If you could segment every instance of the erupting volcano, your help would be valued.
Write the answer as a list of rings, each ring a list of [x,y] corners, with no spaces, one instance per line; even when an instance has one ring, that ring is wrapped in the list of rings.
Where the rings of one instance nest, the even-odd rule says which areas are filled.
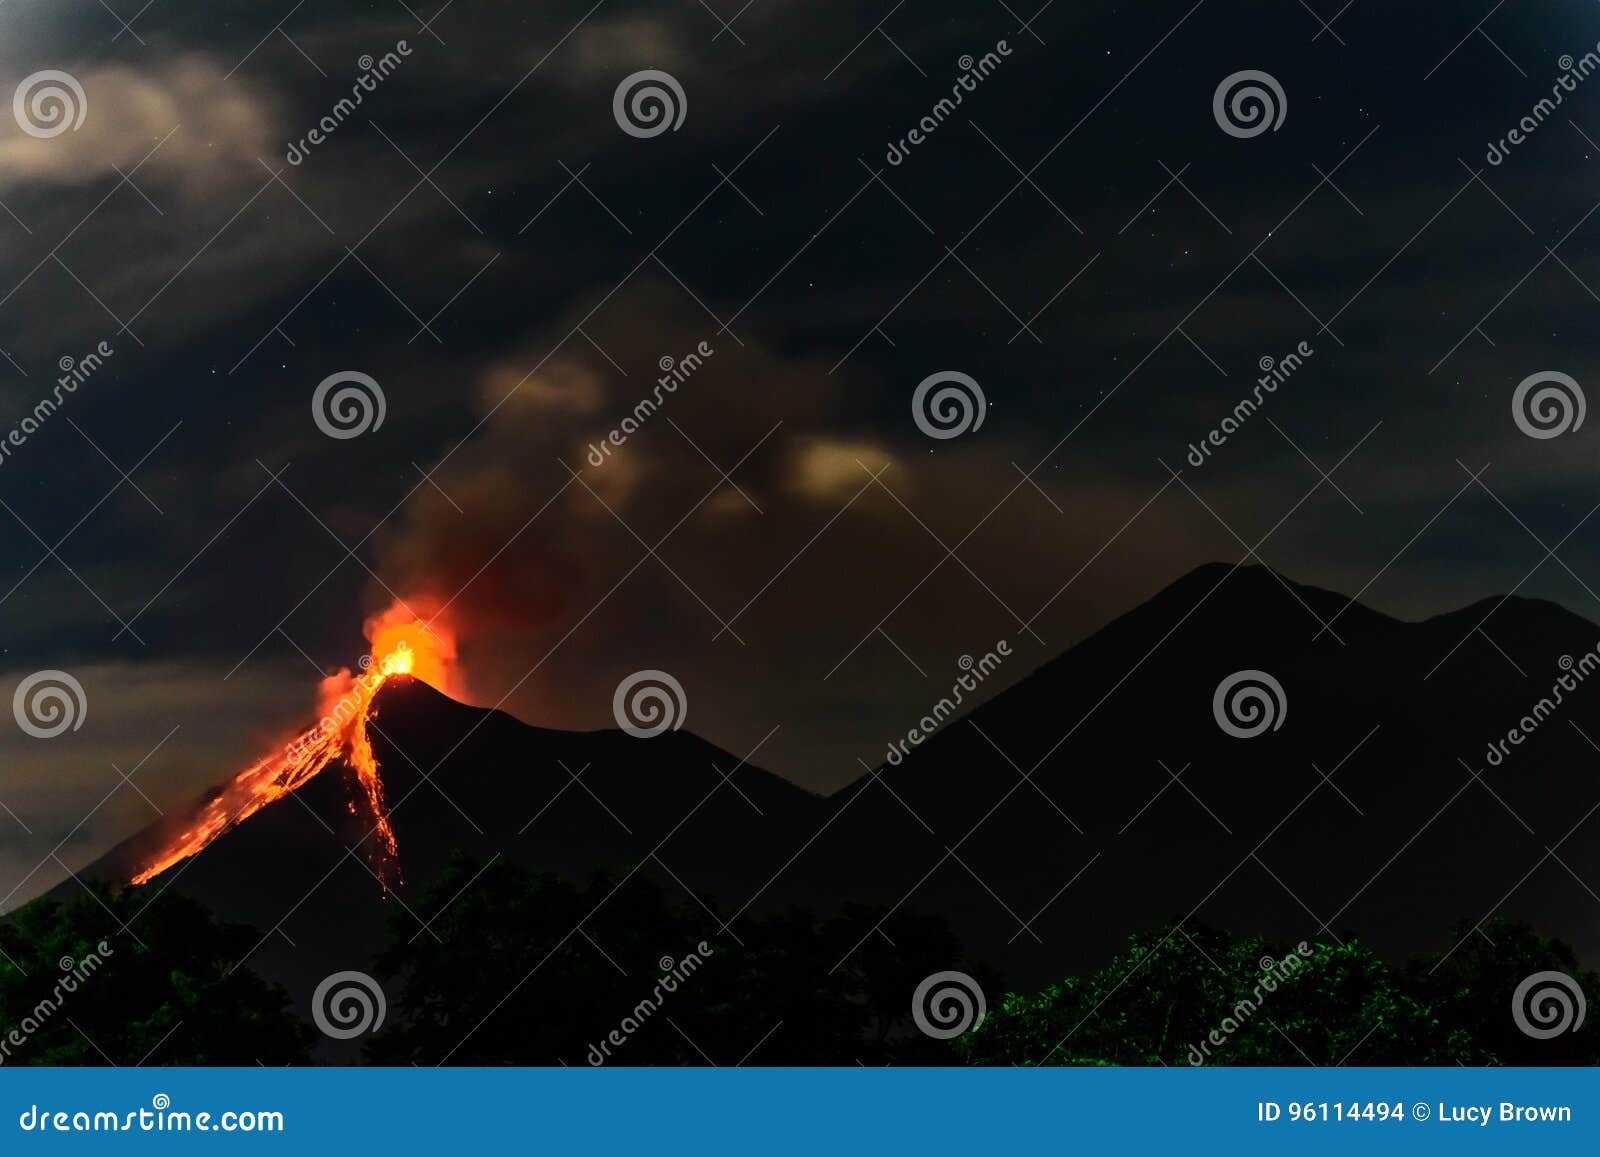
[[[390,676],[409,676],[427,683],[449,696],[458,694],[455,637],[431,603],[397,600],[389,609],[365,622],[364,632],[372,646],[354,674],[347,667],[323,679],[319,687],[320,722],[244,769],[202,806],[194,818],[146,861],[130,882],[141,885],[202,850],[216,838],[265,807],[303,786],[332,763],[340,762],[357,781],[350,809],[372,825],[362,846],[386,892],[400,882],[398,847],[389,819],[380,770],[367,733],[374,697]],[[418,608],[433,610],[426,618]]]

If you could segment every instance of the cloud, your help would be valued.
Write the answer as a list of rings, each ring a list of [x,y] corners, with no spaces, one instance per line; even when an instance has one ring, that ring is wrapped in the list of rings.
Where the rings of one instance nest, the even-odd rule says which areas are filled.
[[[518,362],[496,363],[486,372],[479,392],[485,414],[502,405],[510,408],[513,414],[533,412],[570,415],[595,415],[607,400],[609,388],[600,374],[584,364],[562,359],[536,371],[523,370]]]
[[[578,338],[550,346],[588,313],[582,304],[487,369],[476,390],[482,424],[434,474],[445,495],[425,488],[377,534],[377,569],[393,589],[447,598],[458,627],[469,698],[543,726],[584,729],[612,726],[610,699],[618,681],[645,665],[671,671],[688,689],[698,732],[740,757],[762,743],[758,763],[820,790],[839,787],[881,756],[886,723],[923,714],[930,677],[1008,637],[1020,655],[1003,686],[1229,544],[1178,490],[1140,513],[1165,476],[1152,460],[1144,475],[1120,477],[1092,465],[1040,474],[1034,486],[1020,485],[1014,461],[1035,461],[1039,452],[1014,436],[935,444],[915,430],[906,405],[891,437],[848,415],[853,399],[882,395],[887,385],[853,366],[829,376],[826,365],[724,335],[670,283],[632,283]],[[715,351],[687,379],[655,399],[662,354],[680,354],[704,339]],[[628,431],[597,463],[587,453],[613,430]]]
[[[54,131],[63,116],[75,120],[81,110],[81,126],[43,138],[29,134],[8,115],[0,120],[0,187],[31,185],[81,186],[129,172],[151,153],[136,182],[155,174],[173,179],[189,198],[202,198],[235,181],[246,168],[259,171],[255,158],[275,154],[278,137],[271,102],[240,76],[228,77],[215,59],[200,53],[186,53],[138,70],[120,65],[70,73],[84,94],[82,102],[65,82],[45,80],[30,88],[23,80],[23,91],[38,98],[24,101],[27,118],[44,131]],[[65,95],[64,101],[44,96],[47,87]]]
[[[891,457],[884,448],[872,442],[817,438],[803,444],[797,448],[792,460],[791,486],[800,494],[810,499],[821,502],[850,496],[867,484],[871,474],[876,474],[891,463]]]
[[[564,74],[576,84],[586,85],[592,82],[615,82],[640,69],[655,68],[669,71],[685,66],[686,60],[673,27],[666,20],[638,15],[588,22],[573,35],[570,55],[564,58]]]

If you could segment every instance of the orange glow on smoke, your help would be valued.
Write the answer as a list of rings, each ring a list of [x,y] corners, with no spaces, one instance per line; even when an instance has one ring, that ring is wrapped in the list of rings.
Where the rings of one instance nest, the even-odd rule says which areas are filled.
[[[367,732],[373,698],[389,676],[412,676],[453,697],[461,694],[454,635],[432,600],[398,602],[363,625],[372,648],[356,673],[344,668],[320,681],[318,698],[321,717],[317,724],[243,770],[197,813],[193,820],[139,870],[131,882],[140,885],[205,849],[213,840],[268,805],[303,786],[332,763],[341,762],[355,778],[360,792],[350,811],[370,823],[372,829],[363,847],[386,891],[401,882],[398,848],[390,822],[379,767]]]

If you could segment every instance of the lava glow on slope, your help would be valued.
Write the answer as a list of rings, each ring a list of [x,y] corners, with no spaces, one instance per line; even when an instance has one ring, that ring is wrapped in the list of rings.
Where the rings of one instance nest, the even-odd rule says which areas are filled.
[[[356,674],[345,668],[323,679],[319,686],[320,722],[243,770],[196,814],[190,823],[147,861],[130,882],[141,885],[197,853],[222,834],[265,807],[304,785],[332,763],[341,762],[355,778],[360,790],[350,810],[372,826],[363,848],[386,891],[401,882],[398,849],[388,816],[380,770],[367,733],[372,700],[389,676],[410,675],[449,695],[460,695],[454,635],[430,601],[397,601],[387,611],[368,620],[363,629],[372,646]]]

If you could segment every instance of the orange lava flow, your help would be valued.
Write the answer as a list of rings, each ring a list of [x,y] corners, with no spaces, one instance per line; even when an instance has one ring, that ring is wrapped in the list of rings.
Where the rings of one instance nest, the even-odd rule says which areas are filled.
[[[217,837],[307,783],[332,763],[341,762],[358,781],[360,807],[353,801],[350,810],[373,825],[364,844],[373,869],[387,892],[401,882],[398,847],[390,820],[378,763],[367,731],[374,697],[387,679],[397,674],[418,678],[448,695],[460,694],[454,637],[437,614],[422,618],[430,603],[398,602],[364,624],[371,647],[357,674],[346,668],[323,679],[319,687],[320,722],[243,770],[200,809],[195,817],[144,864],[130,882],[141,885],[201,851]]]

